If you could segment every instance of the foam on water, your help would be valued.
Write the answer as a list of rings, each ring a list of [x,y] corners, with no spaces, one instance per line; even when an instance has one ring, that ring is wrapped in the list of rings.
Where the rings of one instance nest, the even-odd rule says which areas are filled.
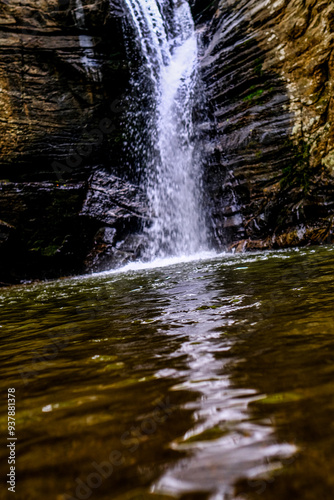
[[[149,262],[137,261],[131,262],[120,268],[110,271],[101,274],[112,273],[118,273],[132,271],[138,271],[148,269],[162,268],[179,264],[212,259],[221,256],[225,255],[225,253],[221,254],[217,254],[211,251],[205,251],[194,254],[169,257],[164,257],[166,258],[159,257]]]

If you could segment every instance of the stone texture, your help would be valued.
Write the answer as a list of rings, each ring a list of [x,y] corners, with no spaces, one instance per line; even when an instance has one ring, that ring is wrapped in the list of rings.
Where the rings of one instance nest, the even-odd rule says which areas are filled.
[[[119,266],[140,256],[143,240],[142,230],[145,222],[149,220],[148,213],[148,202],[145,194],[140,187],[113,175],[108,175],[102,171],[98,171],[91,176],[87,193],[80,215],[96,222],[100,222],[100,226],[94,237],[94,245],[86,260],[86,265],[89,269],[98,270]]]
[[[122,36],[121,24],[117,16],[117,9],[111,14],[108,0],[84,1],[82,10],[78,0],[20,0],[0,3],[0,137],[1,153],[0,166],[1,178],[17,181],[56,179],[52,164],[54,160],[62,161],[71,168],[75,168],[77,176],[84,176],[85,167],[90,166],[92,162],[91,155],[81,154],[81,162],[73,161],[73,152],[86,144],[89,130],[94,130],[104,116],[109,117],[116,126],[112,135],[104,138],[105,143],[114,144],[116,136],[120,133],[119,116],[110,110],[112,103],[124,92],[129,77]],[[107,148],[94,148],[95,162],[108,160]],[[86,57],[87,50],[83,46],[87,38],[91,43],[93,57]],[[84,25],[78,25],[77,16],[78,11],[84,15]]]
[[[64,274],[84,272],[103,264],[102,240],[111,240],[110,234],[116,231],[115,244],[133,230],[134,223],[122,206],[115,205],[126,194],[123,186],[109,210],[114,210],[114,220],[105,221],[92,201],[92,186],[89,180],[93,172],[103,169],[106,175],[131,177],[131,171],[124,165],[122,143],[126,130],[124,126],[130,73],[123,35],[123,4],[117,0],[12,0],[0,4],[0,240],[0,281],[4,283],[17,282],[23,279],[53,277]],[[118,257],[122,261],[132,256],[126,252]]]
[[[88,251],[94,228],[88,229],[87,225],[82,224],[78,215],[85,195],[85,187],[84,183],[69,184],[57,187],[54,183],[47,182],[41,183],[22,183],[0,182],[0,215],[8,222],[0,221],[0,270],[1,282],[8,283],[16,283],[23,279],[54,277],[75,272],[83,272],[82,260]]]
[[[217,245],[232,243],[235,248],[252,248],[252,243],[238,245],[238,241],[254,241],[257,248],[262,240],[264,248],[287,246],[332,240],[332,231],[326,231],[331,224],[334,207],[334,182],[333,159],[334,151],[333,92],[334,70],[334,9],[331,1],[301,0],[223,0],[210,3],[200,0],[192,2],[195,19],[203,41],[201,64],[207,98],[215,125],[216,135],[205,145],[209,152],[206,173],[206,183],[213,212],[213,228]],[[312,228],[316,231],[319,237],[314,238]]]

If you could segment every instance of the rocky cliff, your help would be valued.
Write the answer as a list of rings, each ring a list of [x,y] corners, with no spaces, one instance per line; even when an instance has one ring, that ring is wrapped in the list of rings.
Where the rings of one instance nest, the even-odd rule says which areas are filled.
[[[0,281],[7,283],[38,277],[52,277],[95,269],[108,258],[112,265],[116,254],[119,262],[136,254],[136,244],[126,243],[139,226],[143,217],[143,204],[136,180],[124,163],[122,144],[127,133],[124,122],[132,61],[128,57],[130,46],[126,52],[124,33],[128,30],[122,21],[124,13],[120,2],[104,0],[12,0],[0,3]],[[107,191],[100,172],[105,172],[110,184]],[[122,240],[127,248],[122,250]]]
[[[195,0],[192,4],[195,19],[203,41],[201,64],[204,83],[213,118],[214,128],[211,134],[212,141],[203,143],[207,150],[206,184],[212,206],[214,235],[218,244],[224,242],[238,249],[267,248],[333,241],[334,187],[334,50],[334,9],[331,0],[227,0],[215,1]]]
[[[141,62],[131,41],[133,34],[120,0],[13,0],[0,3],[0,281],[7,283],[38,277],[55,277],[63,274],[83,272],[117,264],[139,255],[141,247],[140,229],[147,218],[147,201],[140,187],[140,171],[124,155],[122,144],[132,141],[126,126],[130,73]],[[239,249],[268,248],[332,241],[334,190],[333,78],[334,72],[334,12],[330,1],[300,0],[190,0],[201,41],[201,71],[206,99],[206,120],[200,112],[205,169],[204,182],[213,244],[220,248],[225,245]],[[142,111],[143,132],[149,102],[140,88],[138,98]]]

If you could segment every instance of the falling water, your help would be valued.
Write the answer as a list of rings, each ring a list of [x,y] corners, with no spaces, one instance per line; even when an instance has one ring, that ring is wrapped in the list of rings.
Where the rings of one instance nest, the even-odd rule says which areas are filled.
[[[81,58],[81,62],[87,73],[95,80],[100,80],[101,78],[99,66],[96,60],[94,49],[94,42],[92,37],[88,35],[84,34],[80,34],[78,38],[79,38],[79,43],[83,54]],[[75,6],[74,13],[77,25],[80,30],[85,31],[86,29],[86,23],[84,9],[83,5],[81,0],[75,0]]]
[[[138,46],[144,62],[146,73],[144,78],[149,79],[153,103],[152,111],[153,117],[147,122],[150,153],[142,158],[142,162],[146,162],[146,186],[153,222],[146,230],[148,238],[147,258],[192,254],[206,248],[206,231],[201,208],[201,164],[193,118],[198,80],[197,67],[197,41],[189,5],[186,1],[154,0],[125,0],[136,33]]]

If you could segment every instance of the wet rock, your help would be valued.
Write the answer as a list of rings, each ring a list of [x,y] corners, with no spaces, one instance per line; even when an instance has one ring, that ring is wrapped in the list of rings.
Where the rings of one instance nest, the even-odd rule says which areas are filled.
[[[5,220],[0,220],[0,270],[1,282],[14,283],[32,278],[52,278],[62,275],[107,269],[118,266],[136,258],[140,255],[143,243],[142,228],[147,219],[147,200],[140,188],[129,182],[101,171],[96,171],[87,182],[62,184],[48,182],[32,183],[0,183],[0,213]]]
[[[82,216],[92,217],[96,220],[103,222],[113,227],[126,226],[126,221],[130,224],[140,226],[141,222],[147,218],[147,199],[145,194],[140,187],[120,178],[102,171],[98,171],[91,176],[88,182],[89,186],[81,213]]]
[[[88,218],[96,223],[104,224],[98,230],[94,238],[94,245],[86,260],[88,270],[100,270],[118,266],[139,257],[144,238],[142,231],[145,224],[149,221],[147,197],[140,187],[130,182],[102,171],[98,171],[93,174],[89,180],[89,186],[84,204],[80,214],[82,218]]]
[[[202,36],[201,70],[210,112],[215,124],[216,136],[209,138],[213,154],[207,156],[205,183],[209,195],[216,240],[221,244],[232,244],[245,249],[256,244],[243,242],[263,241],[263,247],[268,248],[267,235],[279,246],[308,243],[323,240],[311,237],[312,230],[333,214],[334,184],[334,139],[333,102],[334,62],[333,45],[334,39],[332,3],[328,0],[318,3],[311,0],[278,1],[240,0],[227,0],[210,3],[194,0],[192,5],[199,32]],[[237,206],[238,217],[230,218],[227,231],[224,222],[230,204]],[[303,238],[279,237],[297,232],[302,225],[310,229]]]
[[[264,239],[257,240],[247,239],[241,240],[230,245],[228,250],[238,253],[248,251],[266,250],[291,247],[297,247],[309,245],[330,244],[334,243],[334,221],[332,215],[331,217],[314,222],[312,226],[301,225],[280,234],[275,234]]]
[[[130,74],[123,32],[124,9],[121,0],[49,0],[14,0],[0,4],[0,148],[0,220],[0,280],[7,283],[33,278],[57,277],[64,274],[85,272],[93,267],[98,269],[102,245],[109,247],[123,239],[139,225],[142,215],[134,211],[135,187],[127,191],[121,177],[131,179],[130,168],[124,163],[122,142],[127,133],[125,119]],[[113,183],[111,198],[101,191],[97,197],[98,184],[91,185],[89,180],[97,165],[107,165],[106,176],[111,175]],[[94,237],[101,227],[106,227],[104,241]],[[113,244],[110,235],[110,226],[115,226],[118,236]],[[94,198],[102,202],[101,211],[94,202]],[[101,185],[100,189],[110,189],[110,185]],[[128,49],[131,45],[131,36],[127,41]]]
[[[49,182],[37,183],[16,183],[6,182],[0,184],[0,213],[4,220],[0,225],[1,232],[0,243],[0,271],[1,281],[8,283],[15,283],[25,279],[37,278],[56,277],[60,275],[84,271],[82,261],[89,248],[92,237],[92,228],[81,224],[79,214],[85,194],[85,187],[84,183],[61,185]]]
[[[0,220],[0,248],[5,246],[15,231],[15,227],[10,224],[9,224],[4,221]]]

